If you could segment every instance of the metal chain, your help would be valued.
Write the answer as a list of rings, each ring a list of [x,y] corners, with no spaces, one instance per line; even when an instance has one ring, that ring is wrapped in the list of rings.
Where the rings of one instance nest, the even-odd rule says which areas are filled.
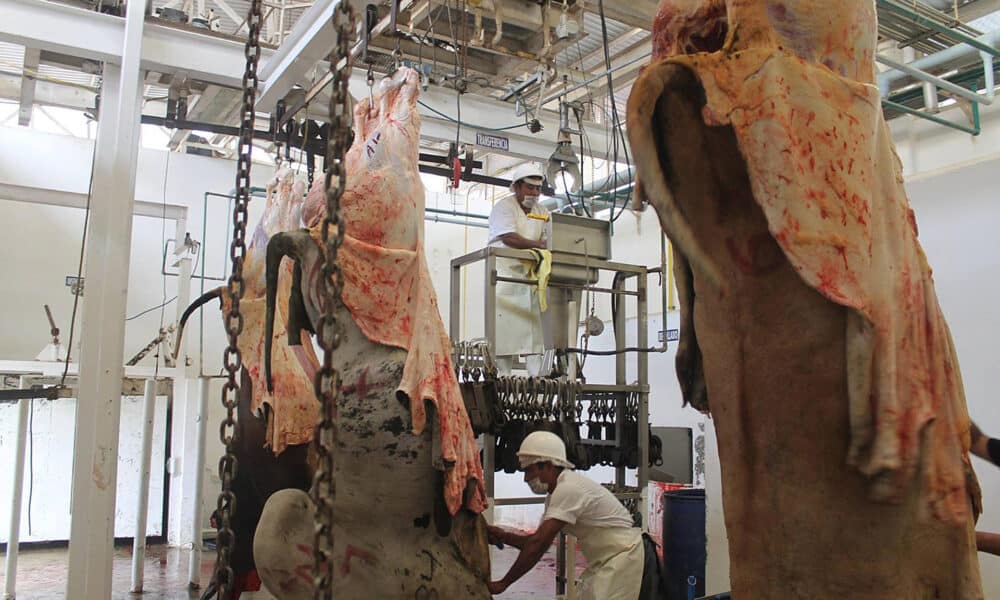
[[[327,213],[323,221],[321,233],[324,245],[323,270],[324,293],[320,295],[320,318],[317,331],[318,342],[323,351],[323,363],[315,378],[315,391],[320,404],[320,420],[315,429],[315,441],[318,463],[313,482],[312,493],[316,509],[316,526],[314,531],[313,562],[314,598],[332,599],[334,537],[333,508],[336,491],[333,454],[337,437],[337,398],[340,386],[339,373],[333,368],[333,354],[340,342],[340,331],[335,315],[342,287],[342,276],[337,257],[345,232],[340,217],[340,201],[346,186],[346,171],[345,158],[351,134],[348,85],[352,67],[351,38],[355,28],[355,13],[349,2],[340,2],[332,17],[332,24],[337,33],[337,44],[329,62],[333,83],[329,107],[331,122],[326,161],[327,167],[325,178]],[[344,60],[344,67],[338,72],[337,65]]]
[[[242,82],[243,90],[236,183],[237,192],[233,212],[233,237],[230,250],[232,269],[227,286],[230,308],[224,320],[229,342],[223,357],[227,378],[222,390],[222,402],[227,414],[220,427],[220,438],[226,450],[219,463],[221,490],[217,500],[218,522],[216,577],[220,598],[230,598],[234,581],[231,561],[235,538],[231,525],[233,515],[237,509],[235,496],[232,491],[232,484],[238,472],[238,462],[232,448],[236,422],[234,416],[239,397],[242,357],[237,343],[244,324],[240,311],[240,301],[244,293],[242,270],[247,248],[245,242],[250,194],[251,153],[256,93],[258,83],[257,68],[260,54],[259,37],[261,25],[261,0],[251,0],[247,18],[248,35],[245,47],[246,66]]]

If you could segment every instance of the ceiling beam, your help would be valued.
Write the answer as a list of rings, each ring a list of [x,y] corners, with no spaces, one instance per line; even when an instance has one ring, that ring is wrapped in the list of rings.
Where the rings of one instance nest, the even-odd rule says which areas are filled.
[[[44,0],[0,0],[0,40],[47,51],[119,65],[124,44],[125,19]],[[190,78],[227,87],[241,88],[245,59],[243,42],[156,23],[147,23],[143,29],[141,69],[170,74],[186,73]],[[269,58],[273,51],[262,47],[261,60]]]
[[[609,0],[604,3],[604,11],[605,17],[622,23],[629,26],[651,31],[658,4],[658,0]],[[599,14],[597,2],[587,2],[587,11],[595,14]]]
[[[89,92],[79,87],[63,85],[44,81],[36,81],[33,103],[39,105],[67,108],[78,110],[89,110],[94,108],[95,92]],[[0,78],[0,98],[19,101],[23,88],[21,76],[5,73],[1,73]]]
[[[36,88],[36,74],[40,64],[40,59],[41,51],[38,49],[26,48],[24,54],[23,69],[23,73],[19,98],[19,111],[18,124],[25,127],[30,125],[33,109],[34,100]]]
[[[965,23],[969,23],[971,21],[996,12],[1000,10],[1000,0],[973,0],[959,7],[959,19]]]
[[[403,39],[398,41],[400,50],[406,58],[414,60],[419,56],[423,62],[430,62],[432,55],[440,65],[455,66],[457,59],[457,54],[414,42],[407,39]],[[469,54],[466,58],[466,66],[469,70],[491,76],[497,74],[497,64],[474,50],[478,50],[470,46]],[[382,37],[372,41],[372,48],[383,50],[385,55],[391,53],[394,49],[396,40]],[[356,68],[364,68],[364,65],[359,63]]]
[[[277,103],[296,85],[307,87],[310,83],[306,76],[330,54],[336,43],[336,33],[331,24],[334,12],[341,0],[317,0],[314,4],[302,14],[289,34],[270,58],[262,62],[259,72],[263,82],[257,97],[258,106],[264,111],[272,112]],[[388,28],[390,19],[387,15],[377,23],[371,33],[372,40]],[[399,12],[406,10],[413,0],[399,0]],[[360,50],[360,41],[351,49],[355,57]],[[358,27],[363,26],[363,13],[360,13]]]
[[[87,194],[69,191],[52,189],[46,189],[24,185],[17,182],[0,181],[0,198],[16,201],[83,209],[87,207]],[[136,200],[133,206],[133,215],[174,220],[185,220],[187,216],[187,206],[148,201]]]
[[[641,60],[651,52],[651,40],[647,38],[638,43],[632,45],[612,60],[612,85],[614,89],[618,89],[622,84],[632,81],[637,75],[639,70],[649,64],[649,60]],[[608,93],[607,78],[606,77],[593,81],[593,87],[584,87],[567,94],[569,99],[574,100],[590,95],[599,98]],[[607,72],[602,62],[600,68],[596,69],[592,76]]]

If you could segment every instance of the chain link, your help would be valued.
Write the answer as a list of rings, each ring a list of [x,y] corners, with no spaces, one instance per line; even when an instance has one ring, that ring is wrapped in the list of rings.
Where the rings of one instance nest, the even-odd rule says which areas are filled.
[[[222,487],[217,502],[218,524],[216,572],[215,576],[221,598],[231,597],[234,578],[231,562],[235,538],[231,525],[237,507],[232,485],[238,471],[238,461],[232,449],[236,422],[234,417],[239,398],[242,358],[238,345],[238,339],[244,324],[239,304],[245,289],[242,272],[246,250],[246,234],[250,188],[251,153],[256,92],[258,82],[257,69],[260,54],[259,37],[261,25],[261,0],[251,0],[247,18],[248,35],[245,47],[246,66],[242,82],[243,90],[236,183],[237,192],[233,213],[233,237],[230,250],[232,269],[227,285],[227,294],[231,304],[224,321],[228,337],[228,346],[224,352],[224,366],[227,376],[222,393],[222,403],[227,413],[220,426],[220,439],[225,447],[225,454],[220,458],[219,470]]]
[[[320,405],[320,420],[315,429],[315,444],[318,461],[312,487],[312,492],[316,510],[313,553],[314,598],[332,599],[334,537],[333,506],[336,493],[333,453],[337,437],[337,398],[340,387],[339,374],[333,366],[333,354],[340,342],[340,330],[335,315],[342,287],[342,277],[337,255],[345,233],[340,217],[340,201],[346,186],[346,172],[345,157],[351,134],[348,84],[352,67],[350,44],[356,21],[354,10],[349,2],[340,2],[332,17],[332,24],[337,33],[337,44],[329,62],[333,81],[329,109],[331,124],[327,152],[326,191],[327,211],[320,230],[324,246],[323,279],[324,293],[320,294],[320,317],[317,330],[318,343],[323,350],[323,363],[316,375],[314,386]],[[343,60],[344,68],[337,72],[337,64]]]

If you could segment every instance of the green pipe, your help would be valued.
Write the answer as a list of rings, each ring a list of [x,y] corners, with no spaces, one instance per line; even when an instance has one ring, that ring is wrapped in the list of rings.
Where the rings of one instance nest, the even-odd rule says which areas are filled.
[[[974,38],[954,30],[946,26],[926,18],[920,15],[914,11],[904,6],[897,4],[891,0],[877,0],[878,7],[886,9],[909,19],[918,25],[932,29],[957,41],[965,44],[996,57],[1000,57],[1000,51],[989,45],[985,44]]]
[[[980,116],[980,112],[979,103],[972,102],[972,106],[973,120],[974,130],[977,132],[972,135],[978,135],[981,130]]]
[[[978,136],[981,132],[979,118],[978,103],[973,103],[974,127],[969,127],[958,124],[928,113],[914,109],[904,105],[887,100],[882,100],[883,106],[921,118],[958,130],[968,133],[974,136]]]

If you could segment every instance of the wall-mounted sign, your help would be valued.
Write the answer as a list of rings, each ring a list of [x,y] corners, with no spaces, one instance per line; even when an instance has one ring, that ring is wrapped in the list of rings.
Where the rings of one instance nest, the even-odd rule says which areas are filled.
[[[679,329],[670,329],[666,330],[660,330],[658,333],[658,341],[661,342],[667,341],[668,342],[675,342],[679,340]]]
[[[477,132],[476,135],[476,144],[478,145],[496,150],[509,151],[509,139],[505,137],[488,134],[487,133]]]

